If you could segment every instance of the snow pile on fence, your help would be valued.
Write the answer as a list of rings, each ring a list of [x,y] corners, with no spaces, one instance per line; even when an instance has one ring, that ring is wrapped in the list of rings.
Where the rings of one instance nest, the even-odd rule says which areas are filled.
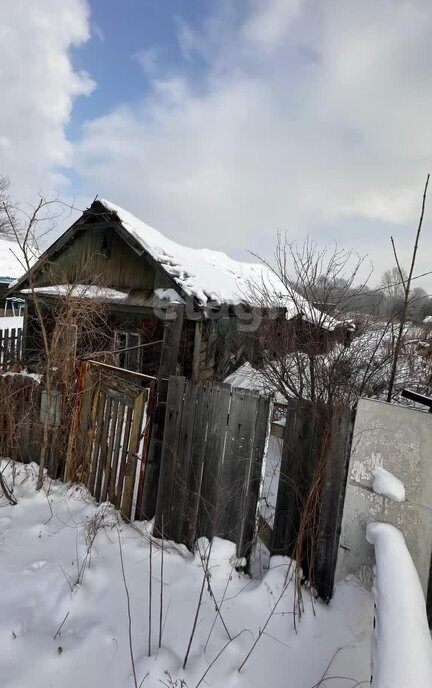
[[[10,317],[8,316],[6,317],[0,317],[0,331],[2,331],[14,329],[19,330],[17,329],[22,329],[23,325],[23,316],[14,316]]]
[[[370,523],[367,527],[366,534],[367,540],[375,546],[376,568],[374,590],[376,609],[376,620],[372,658],[373,688],[430,688],[432,684],[432,642],[427,618],[423,591],[412,559],[401,532],[391,524],[381,523]]]
[[[405,501],[405,487],[401,480],[400,480],[390,472],[380,466],[372,470],[373,477],[372,488],[375,493],[385,496],[397,502],[401,502]]]
[[[233,568],[234,545],[219,539],[214,540],[209,569],[211,590],[219,604],[221,617],[216,615],[214,600],[205,584],[196,630],[185,671],[182,667],[203,582],[203,567],[198,552],[191,554],[184,548],[165,542],[163,581],[162,644],[158,650],[161,552],[158,540],[153,541],[151,561],[147,524],[125,525],[110,505],[96,505],[85,488],[46,481],[44,490],[35,491],[36,465],[10,464],[3,474],[9,483],[14,471],[17,507],[0,500],[0,672],[3,688],[62,686],[68,688],[99,686],[106,688],[132,688],[142,682],[143,688],[162,686],[193,688],[208,686],[215,688],[286,688],[287,684],[300,688],[310,688],[325,679],[325,688],[341,688],[341,681],[330,677],[347,676],[346,686],[369,679],[370,634],[372,629],[373,597],[353,584],[340,584],[330,606],[316,603],[314,615],[310,599],[305,594],[305,614],[293,630],[293,585],[288,587],[253,652],[239,674],[238,669],[262,629],[285,584],[288,561],[276,556],[264,580],[253,580]],[[120,556],[121,551],[130,603],[132,647],[138,683],[134,684],[128,636],[128,607]],[[150,560],[152,565],[152,612],[151,654],[148,658]],[[203,552],[207,541],[200,541]],[[224,624],[232,637],[230,643]]]

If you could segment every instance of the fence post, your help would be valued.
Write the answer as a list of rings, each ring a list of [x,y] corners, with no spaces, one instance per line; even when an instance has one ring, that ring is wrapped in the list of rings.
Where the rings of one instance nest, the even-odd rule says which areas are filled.
[[[171,316],[165,320],[163,341],[158,379],[156,403],[144,483],[143,500],[141,510],[144,518],[152,519],[155,513],[162,452],[168,382],[169,375],[175,375],[178,361],[183,321],[184,309],[183,305],[175,305],[170,310]]]

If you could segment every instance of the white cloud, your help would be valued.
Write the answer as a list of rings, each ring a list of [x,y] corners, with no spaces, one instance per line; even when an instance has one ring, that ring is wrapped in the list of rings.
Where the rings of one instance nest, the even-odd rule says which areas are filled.
[[[81,95],[89,95],[94,88],[94,84],[88,75],[74,70],[70,57],[71,48],[82,44],[89,39],[89,20],[86,0],[39,0],[33,3],[26,0],[2,0],[0,4],[0,173],[9,175],[14,185],[13,192],[16,197],[28,199],[41,189],[48,192],[68,182],[60,168],[71,163],[71,146],[64,131],[69,120],[74,99]]]
[[[250,0],[241,7],[248,9],[241,14],[235,1],[221,0],[199,30],[180,23],[179,38],[187,63],[169,81],[153,76],[153,88],[140,103],[126,104],[86,125],[81,142],[75,148],[74,164],[92,190],[123,204],[176,239],[195,245],[207,245],[235,251],[270,247],[277,228],[286,229],[293,238],[312,230],[315,237],[328,241],[330,237],[375,256],[379,271],[392,261],[388,236],[391,229],[400,240],[404,259],[408,245],[408,229],[415,226],[424,177],[431,162],[432,80],[432,8],[427,0],[362,0],[314,0]],[[186,77],[197,54],[206,65],[205,77],[198,85]],[[429,263],[424,250],[420,255],[419,270]],[[423,245],[432,248],[432,240]]]

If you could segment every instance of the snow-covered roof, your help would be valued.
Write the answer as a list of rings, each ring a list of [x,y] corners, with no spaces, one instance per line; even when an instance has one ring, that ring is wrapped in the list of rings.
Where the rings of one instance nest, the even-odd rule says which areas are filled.
[[[36,287],[33,289],[27,288],[20,291],[24,294],[32,293],[32,291],[42,294],[58,296],[67,296],[71,298],[89,298],[113,301],[121,301],[126,299],[128,295],[127,293],[110,288],[96,285],[78,284],[71,285],[69,284],[64,284],[60,285],[52,285],[41,287]]]
[[[222,252],[206,249],[195,249],[183,246],[166,237],[156,229],[148,225],[127,211],[107,200],[101,199],[100,203],[108,210],[117,215],[123,227],[160,265],[186,294],[196,298],[201,306],[224,303],[237,304],[251,301],[251,283],[255,283],[260,291],[259,285],[264,284],[269,292],[277,296],[277,305],[287,308],[287,318],[289,319],[301,313],[306,320],[318,323],[322,326],[333,330],[337,322],[313,308],[306,300],[296,295],[295,303],[283,283],[271,269],[260,263],[243,262],[234,260]]]
[[[19,278],[25,271],[25,270],[19,260],[20,252],[18,245],[12,241],[0,238],[0,278],[15,279]]]

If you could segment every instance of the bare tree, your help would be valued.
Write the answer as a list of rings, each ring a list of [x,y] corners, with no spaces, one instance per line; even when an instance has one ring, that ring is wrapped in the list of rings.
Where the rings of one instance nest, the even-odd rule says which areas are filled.
[[[0,236],[3,236],[7,238],[14,238],[9,235],[10,228],[10,224],[7,215],[4,210],[5,206],[10,208],[11,202],[8,193],[11,185],[8,177],[0,174]]]
[[[95,298],[85,299],[92,287],[66,283],[66,290],[56,292],[58,274],[51,276],[49,261],[39,259],[35,270],[33,266],[39,254],[38,238],[54,227],[57,219],[64,210],[64,204],[58,211],[57,200],[41,200],[30,212],[4,203],[3,211],[8,223],[7,234],[15,239],[17,247],[17,257],[26,273],[27,291],[34,308],[34,323],[27,323],[28,328],[36,325],[41,342],[39,367],[42,373],[48,411],[45,415],[39,462],[38,489],[42,488],[49,449],[53,437],[52,410],[59,407],[59,399],[61,399],[60,411],[65,428],[64,434],[57,431],[57,436],[66,441],[69,436],[75,386],[75,366],[78,342],[82,355],[107,348],[107,340],[104,336],[106,315],[106,309],[102,300]],[[40,289],[41,274],[44,284],[53,285],[57,305],[51,309],[47,307]],[[97,284],[99,276],[95,275],[93,283]]]
[[[301,246],[279,235],[273,262],[263,260],[275,279],[250,282],[246,299],[258,305],[264,319],[253,335],[256,367],[264,384],[287,398],[302,398],[327,403],[344,402],[353,404],[360,395],[379,396],[386,389],[394,324],[393,319],[377,318],[375,312],[368,314],[360,313],[357,309],[367,291],[366,281],[359,279],[360,270],[364,265],[364,259],[349,251],[321,249],[309,239]],[[275,284],[281,284],[288,296],[284,296],[275,289]],[[380,301],[376,301],[373,311],[380,311]]]
[[[427,193],[430,176],[428,173],[423,194],[420,216],[416,234],[408,277],[405,276],[399,261],[393,236],[391,240],[397,268],[403,287],[404,296],[399,326],[394,348],[393,359],[388,388],[387,401],[390,402],[392,398],[398,363],[401,351],[405,325],[407,318],[411,292],[411,286],[418,248],[425,210]]]

